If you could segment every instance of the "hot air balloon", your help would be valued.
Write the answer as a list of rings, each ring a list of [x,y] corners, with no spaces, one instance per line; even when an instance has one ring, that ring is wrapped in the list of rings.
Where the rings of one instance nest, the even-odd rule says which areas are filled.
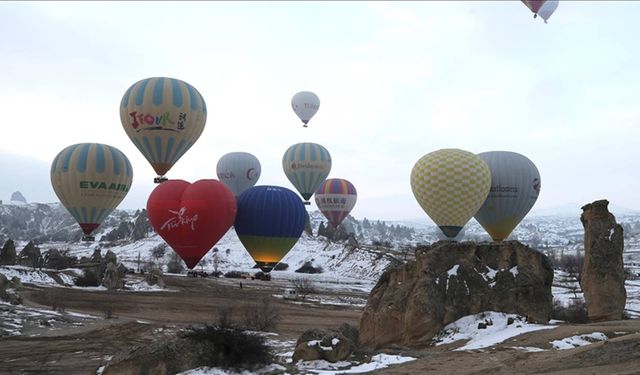
[[[320,210],[334,228],[339,225],[354,207],[357,199],[357,193],[355,188],[352,183],[345,179],[327,179],[315,193],[315,200],[316,204]]]
[[[309,205],[309,199],[325,180],[331,169],[331,158],[329,152],[321,145],[314,143],[299,143],[290,147],[284,154],[282,161],[284,173],[289,180],[300,193],[305,200],[304,204]]]
[[[189,269],[193,269],[197,264],[230,228],[234,221],[237,212],[236,201],[231,191],[222,182],[212,179],[198,180],[192,184],[182,180],[168,180],[157,186],[150,195],[147,202],[147,210],[149,219],[154,229],[172,248],[184,261]]]
[[[458,149],[441,149],[425,155],[417,161],[412,170],[410,179],[412,191],[418,202],[427,214],[440,228],[447,237],[454,238],[462,228],[477,211],[485,200],[489,192],[491,181],[491,173],[486,163],[473,153]]]
[[[158,175],[153,181],[157,183],[166,180],[165,175],[186,151],[190,149],[200,136],[204,128],[207,114],[205,102],[199,92],[191,85],[178,79],[159,77],[154,77],[141,80],[130,87],[123,96],[120,107],[120,118],[125,131],[135,145],[149,162]]]
[[[304,124],[303,126],[306,127],[310,119],[315,115],[318,110],[320,105],[320,101],[318,97],[315,93],[307,91],[302,91],[295,94],[292,98],[291,102],[292,108],[296,115],[301,119]]]
[[[246,190],[238,198],[238,213],[234,225],[235,230],[241,242],[263,272],[268,274],[296,243],[304,230],[306,215],[306,211],[300,198],[292,191],[286,188],[277,186],[256,186]]]
[[[559,1],[557,0],[547,0],[540,8],[537,13],[543,19],[546,24],[548,20],[555,11],[559,5]]]
[[[133,175],[131,164],[125,155],[118,149],[108,145],[96,143],[82,143],[68,146],[59,153],[52,162],[50,176],[53,189],[61,202],[79,224],[85,235],[82,240],[91,241],[95,240],[91,235],[108,215],[117,207],[127,194],[131,186]]]
[[[559,4],[559,0],[521,0],[534,14],[535,19],[539,14],[543,19],[546,24],[550,17],[557,8]]]
[[[216,168],[218,179],[228,187],[229,187],[236,197],[240,195],[245,190],[255,185],[260,176],[261,170],[261,166],[257,158],[252,154],[245,152],[234,152],[223,155],[219,160]]]
[[[518,153],[505,151],[493,151],[477,154],[480,158],[486,162],[491,172],[491,186],[489,194],[484,203],[474,216],[477,220],[495,241],[501,241],[509,236],[513,230],[532,208],[538,197],[541,185],[540,175],[535,165],[526,157]]]

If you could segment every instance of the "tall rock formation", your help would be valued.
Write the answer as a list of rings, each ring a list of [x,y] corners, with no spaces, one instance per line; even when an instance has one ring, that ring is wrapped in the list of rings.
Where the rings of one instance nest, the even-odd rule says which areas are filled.
[[[588,315],[590,321],[599,321],[618,320],[622,318],[626,302],[626,297],[623,256],[624,243],[623,238],[623,230],[621,225],[617,224],[614,215],[608,212],[608,200],[599,200],[582,207],[581,221],[584,228],[584,247],[585,251],[583,267],[580,283],[583,291]]]
[[[416,260],[384,272],[377,284],[370,293],[360,324],[360,341],[365,346],[379,348],[392,345],[421,346],[430,344],[432,339],[444,326],[465,316],[486,311],[492,311],[521,314],[531,321],[546,323],[550,318],[552,306],[552,294],[553,268],[545,255],[516,241],[508,241],[500,243],[484,243],[440,241],[432,245],[415,248]]]

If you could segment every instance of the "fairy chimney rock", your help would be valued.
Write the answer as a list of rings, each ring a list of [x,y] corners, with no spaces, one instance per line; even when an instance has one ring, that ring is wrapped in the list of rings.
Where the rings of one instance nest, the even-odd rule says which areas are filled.
[[[626,296],[623,258],[622,254],[624,247],[622,226],[616,222],[614,215],[608,211],[608,200],[599,200],[582,207],[581,221],[584,228],[584,260],[580,283],[583,291],[588,315],[590,321],[599,321],[618,320],[622,318],[626,302]]]

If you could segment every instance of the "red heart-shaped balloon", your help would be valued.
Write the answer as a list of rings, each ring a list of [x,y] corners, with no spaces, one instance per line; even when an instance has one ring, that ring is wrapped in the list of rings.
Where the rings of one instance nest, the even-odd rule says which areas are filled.
[[[192,269],[231,227],[235,219],[237,208],[235,198],[231,190],[218,180],[204,179],[191,184],[182,180],[167,180],[156,187],[149,196],[147,203],[147,210],[149,219],[154,229],[178,254],[185,262],[188,268]]]

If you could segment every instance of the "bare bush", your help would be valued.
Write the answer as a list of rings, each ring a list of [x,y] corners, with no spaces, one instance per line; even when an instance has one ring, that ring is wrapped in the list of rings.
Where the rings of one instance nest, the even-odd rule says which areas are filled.
[[[203,327],[198,328],[190,327],[180,334],[180,336],[204,344],[205,348],[199,355],[199,360],[204,366],[217,367],[230,367],[236,369],[245,368],[250,370],[273,362],[273,358],[263,337],[245,332],[243,330],[235,328],[228,328],[212,325],[206,325]]]
[[[170,256],[170,258],[167,264],[167,271],[168,273],[172,273],[179,274],[184,272],[185,270],[185,266],[183,261],[176,252],[172,252]]]
[[[226,328],[232,328],[236,326],[234,322],[233,315],[234,317],[235,309],[231,306],[222,306],[217,308],[217,323],[219,327]]]
[[[551,315],[553,319],[561,320],[570,323],[576,323],[580,324],[588,322],[588,316],[586,308],[584,301],[575,299],[571,300],[569,304],[565,306],[560,300],[554,299],[552,309],[552,313]]]
[[[242,315],[244,327],[252,330],[261,331],[272,329],[276,327],[281,318],[279,308],[273,304],[270,298],[264,297],[260,301],[251,304],[244,307],[243,315]]]
[[[304,301],[308,295],[312,294],[317,292],[315,285],[311,280],[307,278],[300,277],[295,279],[291,280],[293,287],[296,291],[297,295]]]

